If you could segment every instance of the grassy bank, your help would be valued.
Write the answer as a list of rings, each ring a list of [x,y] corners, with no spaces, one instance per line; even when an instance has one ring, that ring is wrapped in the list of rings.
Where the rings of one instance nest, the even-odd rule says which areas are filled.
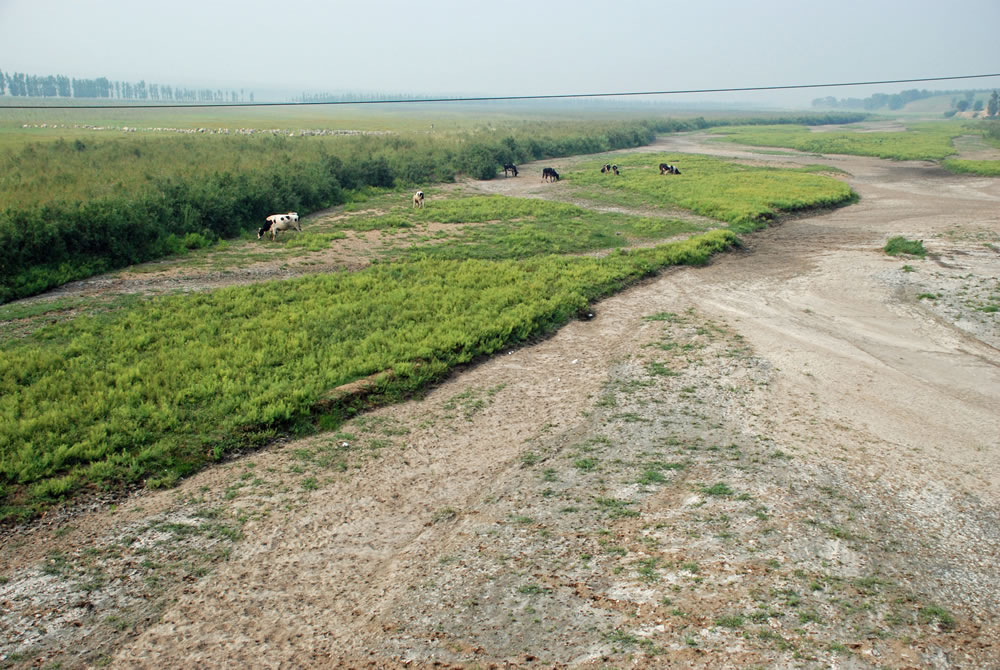
[[[621,174],[617,176],[600,173],[601,161],[584,163],[567,175],[574,187],[582,187],[581,194],[590,198],[632,206],[654,203],[679,207],[740,227],[752,228],[775,217],[780,212],[792,212],[808,208],[839,206],[857,201],[857,196],[847,184],[816,172],[825,168],[777,169],[754,167],[706,156],[673,154],[635,154],[616,158]],[[681,175],[660,175],[658,167],[660,163],[677,164]]]
[[[953,159],[947,159],[942,162],[942,166],[952,172],[963,174],[974,174],[982,176],[1000,176],[1000,160],[975,160]]]
[[[2,429],[0,468],[7,514],[22,513],[87,486],[166,485],[232,449],[255,445],[312,418],[310,407],[326,389],[391,368],[396,374],[379,385],[380,392],[393,398],[433,380],[454,366],[555,329],[595,300],[667,265],[700,263],[735,242],[735,234],[720,229],[684,242],[597,259],[547,256],[525,261],[422,261],[374,266],[358,273],[343,273],[161,299],[102,317],[86,317],[40,331],[33,338],[9,344],[0,355],[0,422]]]
[[[900,160],[941,160],[956,153],[952,143],[953,138],[969,132],[966,126],[957,122],[928,123],[909,124],[907,132],[870,132],[860,128],[816,131],[804,126],[764,126],[737,128],[721,128],[712,130],[726,141],[753,146],[783,147],[813,153],[858,155]]]
[[[422,209],[398,207],[387,213],[354,216],[323,227],[335,230],[352,230],[411,231],[396,248],[386,251],[386,258],[494,259],[515,259],[547,254],[569,254],[620,248],[644,241],[657,240],[704,230],[709,227],[674,218],[629,216],[596,211],[561,202],[494,196],[475,196],[434,201]],[[447,224],[432,235],[424,232],[429,224]]]

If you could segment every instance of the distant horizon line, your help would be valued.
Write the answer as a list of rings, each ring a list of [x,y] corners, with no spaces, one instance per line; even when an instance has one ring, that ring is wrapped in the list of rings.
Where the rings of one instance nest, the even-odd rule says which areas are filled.
[[[984,74],[843,82],[740,87],[665,90],[526,95],[398,98],[382,100],[361,100],[298,102],[280,102],[186,103],[168,102],[153,104],[144,101],[138,104],[131,104],[126,101],[122,104],[85,105],[2,105],[8,109],[95,109],[128,107],[132,109],[153,108],[202,108],[295,106],[397,104],[476,102],[529,101],[583,99],[596,99],[618,97],[625,98],[649,96],[777,91],[855,86],[864,86],[976,79],[1000,77],[1000,73]]]

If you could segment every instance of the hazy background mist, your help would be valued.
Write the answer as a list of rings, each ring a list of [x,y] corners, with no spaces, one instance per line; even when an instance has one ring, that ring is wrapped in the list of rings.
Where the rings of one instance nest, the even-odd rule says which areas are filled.
[[[666,0],[488,2],[371,0],[332,2],[238,0],[149,2],[117,0],[0,0],[0,71],[146,82],[169,85],[254,90],[257,102],[320,92],[384,92],[448,95],[530,95],[768,86],[980,74],[1000,71],[1000,0],[839,0],[833,4],[787,0],[674,2]],[[657,98],[669,102],[718,101],[805,107],[817,96],[863,96],[912,88],[947,89],[1000,87],[1000,77],[981,80],[798,90],[785,92],[683,95]]]

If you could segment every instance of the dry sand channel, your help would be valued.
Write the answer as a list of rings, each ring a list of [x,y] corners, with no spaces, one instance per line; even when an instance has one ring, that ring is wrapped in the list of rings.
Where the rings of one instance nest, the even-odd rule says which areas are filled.
[[[0,657],[9,665],[144,667],[361,667],[1000,668],[1000,325],[982,306],[1000,299],[1000,180],[948,175],[929,163],[752,153],[693,136],[665,139],[649,150],[708,152],[779,164],[825,163],[840,169],[862,198],[858,205],[780,223],[704,268],[672,270],[597,305],[596,319],[572,323],[545,341],[500,355],[454,375],[424,398],[370,413],[331,433],[283,443],[203,472],[170,491],[141,493],[123,504],[7,537],[0,555]],[[470,186],[515,195],[573,199],[565,182],[544,189],[533,164],[518,177]],[[926,260],[891,258],[880,251],[888,236],[922,239],[932,255]]]

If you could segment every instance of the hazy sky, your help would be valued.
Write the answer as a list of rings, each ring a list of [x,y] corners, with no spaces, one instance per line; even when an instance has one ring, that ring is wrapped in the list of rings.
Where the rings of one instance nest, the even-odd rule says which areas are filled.
[[[380,91],[443,94],[540,94],[741,87],[946,76],[1000,72],[1000,0],[794,0],[611,0],[451,1],[353,0],[349,1],[163,0],[0,0],[0,71],[133,81],[179,86],[288,91]],[[909,88],[1000,88],[1000,78],[973,81],[808,90],[783,95],[781,102],[801,104],[825,95],[862,97]],[[724,97],[698,95],[663,98],[678,102]],[[735,94],[737,100],[762,101],[762,96]]]

